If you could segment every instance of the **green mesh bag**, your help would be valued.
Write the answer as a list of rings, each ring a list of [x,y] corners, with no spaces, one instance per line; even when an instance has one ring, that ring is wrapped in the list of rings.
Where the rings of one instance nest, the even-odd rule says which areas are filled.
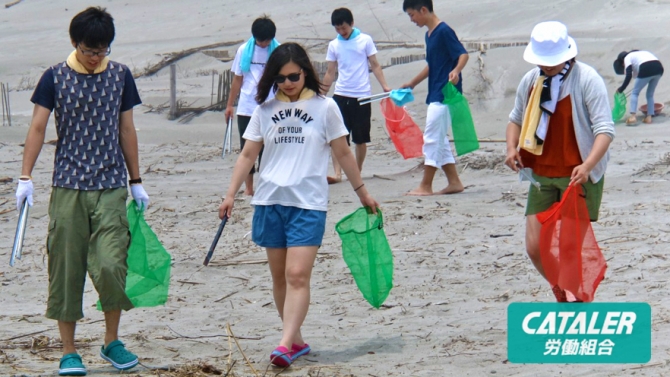
[[[143,211],[139,210],[135,201],[131,200],[127,207],[127,214],[131,237],[131,241],[127,258],[128,269],[126,281],[126,294],[135,307],[151,307],[165,304],[167,300],[170,279],[171,257],[162,245],[155,234],[145,220]],[[101,311],[101,305],[99,300],[96,307]]]
[[[373,307],[378,308],[383,304],[393,286],[393,255],[385,235],[381,210],[377,208],[377,215],[368,212],[367,208],[361,207],[351,214],[345,217],[336,224],[336,230],[342,240],[343,258],[350,270],[359,289],[365,298]]]
[[[612,111],[612,118],[615,123],[621,121],[624,117],[626,112],[627,102],[625,94],[619,92],[615,92],[614,97],[614,107]]]
[[[479,144],[473,121],[472,116],[467,99],[463,96],[450,81],[442,90],[444,97],[443,104],[448,105],[451,118],[452,130],[456,152],[458,156],[472,152],[479,149]]]

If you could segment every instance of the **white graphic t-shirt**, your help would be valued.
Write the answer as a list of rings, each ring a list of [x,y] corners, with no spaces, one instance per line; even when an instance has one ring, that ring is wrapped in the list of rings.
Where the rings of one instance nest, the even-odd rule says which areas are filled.
[[[257,107],[243,136],[245,139],[264,143],[264,150],[260,170],[259,182],[251,202],[252,205],[272,205],[276,204],[312,210],[326,211],[328,199],[327,171],[330,158],[330,141],[348,134],[337,104],[330,98],[315,96],[309,99],[292,102],[284,102],[274,99]]]
[[[365,33],[361,33],[353,39],[347,40],[334,39],[329,44],[326,57],[326,61],[336,61],[338,66],[338,78],[335,84],[334,94],[353,98],[357,98],[367,96],[371,94],[371,89],[369,71],[368,57],[376,54],[377,50],[371,37]]]
[[[257,45],[255,46],[250,68],[249,72],[243,72],[241,68],[241,58],[247,43],[243,43],[238,49],[234,58],[231,69],[234,74],[238,76],[243,76],[243,80],[240,93],[237,109],[237,115],[251,116],[258,105],[255,98],[257,93],[257,87],[263,73],[268,57],[269,47],[262,48]],[[272,98],[273,94],[271,92],[269,98]]]

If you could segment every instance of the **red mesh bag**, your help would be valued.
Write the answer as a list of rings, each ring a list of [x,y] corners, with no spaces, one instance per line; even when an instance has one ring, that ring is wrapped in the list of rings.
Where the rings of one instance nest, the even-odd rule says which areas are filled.
[[[547,210],[536,215],[541,224],[540,243],[541,262],[547,279],[551,285],[570,292],[579,300],[585,302],[593,301],[595,292],[605,273],[606,267],[606,262],[596,241],[591,225],[584,195],[581,186],[570,185],[566,190],[560,202],[553,205]]]
[[[384,98],[380,104],[382,113],[385,118],[387,131],[397,151],[406,159],[418,157],[422,157],[423,137],[422,131],[412,119],[404,107],[396,106],[390,98]]]

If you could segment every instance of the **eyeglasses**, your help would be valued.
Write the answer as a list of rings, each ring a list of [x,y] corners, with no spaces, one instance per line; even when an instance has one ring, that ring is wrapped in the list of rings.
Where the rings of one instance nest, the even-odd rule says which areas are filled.
[[[299,81],[301,76],[302,70],[299,70],[301,71],[297,73],[293,73],[286,76],[282,75],[279,75],[275,76],[274,81],[276,84],[280,84],[284,83],[287,79],[292,82],[297,82]]]
[[[77,46],[85,57],[91,57],[98,56],[103,57],[107,56],[111,54],[111,47],[109,47],[104,51],[99,51],[101,52],[90,50],[86,50],[80,47],[80,45],[77,45]]]

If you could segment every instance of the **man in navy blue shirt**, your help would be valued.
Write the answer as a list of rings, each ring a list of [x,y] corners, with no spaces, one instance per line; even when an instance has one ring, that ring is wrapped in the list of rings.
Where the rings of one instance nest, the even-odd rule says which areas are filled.
[[[32,205],[33,184],[31,174],[45,138],[45,131],[50,114],[54,113],[58,141],[55,154],[51,196],[49,203],[49,222],[47,242],[49,285],[46,317],[57,320],[64,353],[59,366],[59,376],[81,376],[87,373],[81,357],[76,351],[74,341],[76,321],[83,317],[82,300],[87,271],[98,293],[105,318],[106,332],[99,355],[121,371],[138,365],[138,357],[128,351],[118,337],[121,310],[129,310],[134,306],[125,293],[128,247],[130,243],[129,226],[125,209],[129,186],[134,199],[142,209],[149,204],[149,197],[143,188],[139,172],[137,136],[133,119],[133,108],[141,102],[131,71],[124,65],[108,59],[115,32],[112,16],[103,9],[91,7],[78,14],[71,20],[69,32],[73,50],[66,60],[47,69],[40,80],[31,99],[34,104],[33,116],[25,143],[22,170],[16,195],[18,206],[26,200]]]
[[[465,189],[459,177],[447,135],[451,120],[448,106],[442,103],[444,99],[442,90],[449,81],[462,93],[461,72],[468,60],[468,53],[458,39],[454,31],[434,14],[432,0],[404,0],[403,9],[409,16],[411,21],[420,27],[426,26],[428,30],[425,37],[427,66],[416,76],[402,87],[413,88],[428,77],[428,93],[426,101],[428,107],[424,132],[424,144],[423,149],[425,160],[424,174],[420,186],[406,194],[422,196],[437,194],[452,194],[461,192]],[[442,169],[446,174],[448,181],[447,187],[437,192],[433,192],[432,185],[435,174],[438,169]]]

